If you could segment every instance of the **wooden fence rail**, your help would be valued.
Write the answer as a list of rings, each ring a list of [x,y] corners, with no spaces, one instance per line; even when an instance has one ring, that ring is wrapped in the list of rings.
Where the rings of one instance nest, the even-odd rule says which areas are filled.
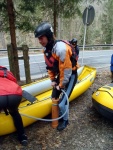
[[[23,60],[24,62],[24,66],[26,81],[26,83],[31,83],[30,67],[29,62],[29,57],[28,53],[29,49],[27,45],[21,45],[23,46],[18,48],[17,46],[17,50],[21,50],[23,52],[23,56],[21,57],[16,58],[19,60]],[[14,59],[15,59],[13,55],[13,51],[12,46],[10,43],[8,46],[7,44],[8,57],[9,61],[10,71],[14,73],[15,72],[14,63],[15,63]]]

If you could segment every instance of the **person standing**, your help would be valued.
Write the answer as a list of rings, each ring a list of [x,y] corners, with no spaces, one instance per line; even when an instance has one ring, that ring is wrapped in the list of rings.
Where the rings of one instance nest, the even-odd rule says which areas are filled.
[[[64,114],[65,111],[67,107],[66,97],[63,93],[63,95],[60,99],[59,97],[61,93],[61,89],[64,89],[69,97],[76,83],[77,79],[77,69],[76,64],[73,66],[71,61],[72,51],[70,44],[61,40],[56,40],[53,33],[53,29],[50,23],[46,22],[43,22],[37,26],[34,32],[35,36],[35,38],[38,38],[39,42],[44,48],[44,55],[46,66],[50,80],[51,80],[51,84],[53,88],[52,93],[52,101],[55,102],[59,102],[60,115]],[[61,121],[60,119],[58,126],[56,126],[58,131],[60,131],[66,128],[68,124],[68,120],[69,112],[68,110]]]
[[[78,61],[79,55],[79,46],[77,44],[77,40],[78,39],[74,38],[70,41],[68,42],[71,44],[75,51],[77,55],[77,58],[76,56],[77,60]],[[81,67],[80,66],[78,62],[77,62],[77,68]]]
[[[79,58],[79,46],[77,44],[77,40],[78,39],[74,38],[70,41],[69,40],[70,43],[73,47],[74,48],[77,55]]]
[[[22,119],[19,113],[18,108],[19,105],[21,101],[22,97],[22,91],[21,87],[17,84],[17,81],[13,74],[9,71],[8,71],[6,67],[0,66],[0,111],[3,110],[5,111],[6,115],[10,114],[12,116],[15,127],[17,130],[18,135],[18,139],[22,145],[26,146],[28,142],[27,139],[27,135],[26,137],[24,129]]]

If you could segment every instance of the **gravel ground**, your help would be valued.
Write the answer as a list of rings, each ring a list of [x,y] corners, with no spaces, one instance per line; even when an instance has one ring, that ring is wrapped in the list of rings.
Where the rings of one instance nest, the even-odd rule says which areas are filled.
[[[106,84],[111,82],[111,78],[110,71],[107,69],[103,69],[99,71],[98,70],[97,75],[94,84],[83,94],[75,100],[70,103],[70,112],[69,123],[68,127],[64,130],[60,132],[59,133],[56,129],[52,129],[51,126],[50,122],[44,122],[38,121],[30,126],[25,128],[28,137],[29,145],[25,147],[20,145],[17,140],[16,133],[0,137],[0,150],[7,150],[5,149],[12,150],[113,150],[113,123],[101,116],[92,106],[92,101],[91,96],[93,91],[94,91],[98,88]]]

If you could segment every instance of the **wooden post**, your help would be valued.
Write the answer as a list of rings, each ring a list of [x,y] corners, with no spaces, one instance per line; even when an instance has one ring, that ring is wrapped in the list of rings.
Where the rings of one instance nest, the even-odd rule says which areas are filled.
[[[7,44],[8,57],[10,70],[14,75],[16,77],[15,73],[14,62],[13,48],[11,44],[9,44],[8,46]]]
[[[31,83],[30,69],[29,62],[29,58],[28,53],[29,49],[27,45],[22,45],[23,55],[24,63],[25,73],[26,79],[26,83]]]

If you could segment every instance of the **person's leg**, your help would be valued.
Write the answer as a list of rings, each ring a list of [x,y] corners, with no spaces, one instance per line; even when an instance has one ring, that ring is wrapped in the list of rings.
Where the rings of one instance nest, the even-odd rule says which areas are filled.
[[[23,124],[22,119],[18,111],[18,107],[20,103],[22,97],[17,95],[9,95],[8,98],[8,106],[9,112],[11,115],[13,119],[15,127],[16,127],[18,135],[18,138],[22,145],[27,145],[27,136],[25,134]]]
[[[65,91],[68,97],[69,98],[75,85],[77,80],[77,76],[75,74],[71,76],[69,83]],[[67,99],[65,95],[63,93],[63,97],[62,95],[61,99],[59,103],[59,106],[62,111],[62,114],[64,114],[66,110],[67,106]],[[65,120],[69,119],[68,118],[68,111],[65,116],[62,118]]]
[[[61,130],[65,129],[68,123],[69,111],[67,108],[68,107],[67,104],[67,99],[65,95],[63,93],[63,95],[59,103],[59,107],[61,111],[62,116],[65,112],[67,110],[66,114],[64,116],[62,121],[57,128],[57,130],[61,131]],[[76,74],[72,74],[71,78],[70,79],[69,83],[66,89],[66,91],[65,91],[68,97],[70,96],[75,85],[77,80],[77,72]]]
[[[5,109],[7,105],[7,96],[0,95],[0,110]]]

